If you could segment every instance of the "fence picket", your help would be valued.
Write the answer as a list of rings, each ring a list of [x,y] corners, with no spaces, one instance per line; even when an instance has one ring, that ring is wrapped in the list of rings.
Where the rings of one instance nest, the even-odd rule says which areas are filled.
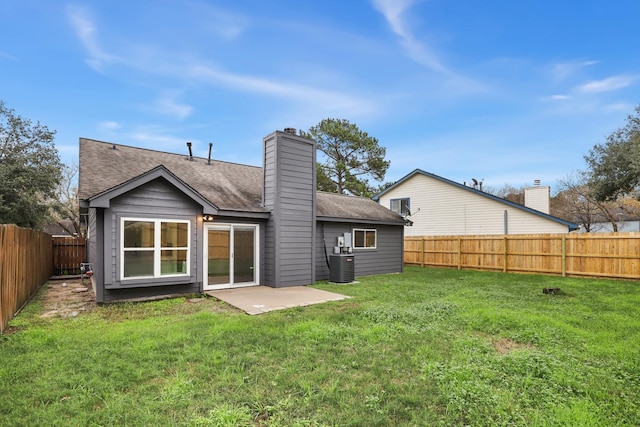
[[[4,331],[9,321],[22,306],[35,294],[51,275],[52,269],[52,249],[51,236],[46,233],[18,227],[12,224],[6,225],[0,223],[0,334]]]
[[[579,277],[595,277],[629,279],[640,279],[640,232],[630,232],[628,233],[591,233],[526,235],[438,236],[405,237],[404,256],[405,264],[462,269],[462,268],[509,272],[546,274]]]

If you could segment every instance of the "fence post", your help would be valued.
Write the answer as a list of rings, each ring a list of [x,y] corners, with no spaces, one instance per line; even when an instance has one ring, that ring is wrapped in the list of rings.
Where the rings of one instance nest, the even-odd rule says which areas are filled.
[[[508,240],[506,234],[503,239],[504,245],[504,261],[503,272],[507,273],[507,263],[508,251],[507,244]]]
[[[421,237],[421,258],[421,268],[424,268],[424,260],[425,256],[424,254],[425,238],[423,237]]]
[[[562,255],[561,262],[562,276],[566,278],[566,236],[562,234],[562,242],[561,247],[562,245],[561,251]]]
[[[462,250],[462,239],[460,236],[458,239],[458,262],[457,269],[460,270],[461,270],[461,266]]]

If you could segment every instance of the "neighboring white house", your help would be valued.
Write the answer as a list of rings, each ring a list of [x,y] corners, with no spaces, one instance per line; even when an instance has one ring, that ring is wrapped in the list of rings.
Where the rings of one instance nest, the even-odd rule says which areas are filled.
[[[530,200],[540,209],[546,206],[547,212],[524,206],[422,170],[416,169],[373,198],[382,205],[401,214],[414,224],[405,227],[405,236],[464,235],[564,233],[577,229],[577,224],[549,215],[548,210],[549,187],[535,186],[525,198]]]

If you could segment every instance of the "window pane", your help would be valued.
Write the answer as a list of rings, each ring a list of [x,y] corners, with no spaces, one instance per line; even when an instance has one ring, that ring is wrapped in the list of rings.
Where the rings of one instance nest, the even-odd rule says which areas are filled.
[[[409,199],[407,198],[403,199],[401,199],[401,214],[403,215],[407,215],[410,213],[409,204]]]
[[[124,248],[150,248],[154,247],[154,223],[147,221],[124,221]]]
[[[393,212],[400,213],[400,200],[391,200],[391,209]]]
[[[366,247],[369,248],[374,248],[376,245],[376,232],[374,231],[367,231],[366,234]]]
[[[364,246],[365,240],[364,235],[365,237],[364,231],[360,230],[355,230],[354,233],[354,247],[359,248],[365,247]]]
[[[230,267],[230,229],[208,229],[208,285],[227,284],[231,282]]]
[[[124,277],[153,276],[154,274],[154,251],[126,251],[124,254]]]
[[[188,247],[188,223],[161,222],[161,247],[167,248],[168,247]]]
[[[161,275],[183,274],[187,274],[187,250],[161,250]]]
[[[254,265],[255,243],[254,228],[250,227],[234,226],[234,283],[253,282],[255,281],[254,272]]]

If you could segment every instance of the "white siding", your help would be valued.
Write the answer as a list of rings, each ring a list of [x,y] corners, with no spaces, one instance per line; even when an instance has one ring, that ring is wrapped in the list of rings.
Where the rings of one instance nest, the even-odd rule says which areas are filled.
[[[472,192],[421,174],[416,174],[381,196],[379,201],[381,205],[389,208],[391,199],[410,197],[411,219],[414,225],[405,227],[405,236],[462,235],[505,234],[505,210],[507,214],[507,234],[563,233],[568,231],[568,227],[562,224],[499,202]]]

